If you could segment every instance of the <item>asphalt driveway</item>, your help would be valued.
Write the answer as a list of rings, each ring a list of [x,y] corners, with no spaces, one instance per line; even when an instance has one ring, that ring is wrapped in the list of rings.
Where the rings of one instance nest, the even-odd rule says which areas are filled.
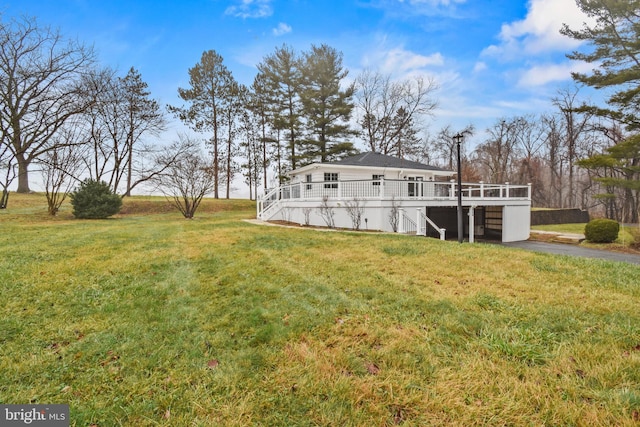
[[[536,252],[573,256],[592,258],[631,263],[640,264],[640,255],[629,254],[602,250],[586,248],[573,244],[551,243],[535,241],[521,241],[517,242],[501,243],[505,246],[519,248]]]

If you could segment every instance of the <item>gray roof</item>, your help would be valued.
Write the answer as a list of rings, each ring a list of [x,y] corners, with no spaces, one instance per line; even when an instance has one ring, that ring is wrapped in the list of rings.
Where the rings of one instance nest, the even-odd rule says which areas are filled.
[[[328,163],[334,165],[357,166],[394,168],[403,169],[413,169],[449,172],[448,170],[437,167],[424,164],[374,152],[367,152],[348,157],[341,160]]]

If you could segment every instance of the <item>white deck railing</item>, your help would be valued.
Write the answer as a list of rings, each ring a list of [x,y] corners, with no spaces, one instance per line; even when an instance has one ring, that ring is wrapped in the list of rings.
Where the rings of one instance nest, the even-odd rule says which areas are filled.
[[[321,200],[326,197],[335,200],[350,200],[357,198],[361,200],[374,199],[381,199],[444,200],[453,200],[457,198],[457,185],[456,181],[444,182],[410,181],[406,180],[387,180],[326,181],[322,182],[305,182],[286,184],[271,190],[259,201],[258,212],[263,212],[268,209],[270,204],[279,200]],[[531,200],[531,185],[491,184],[481,183],[462,183],[462,199],[520,199]]]
[[[419,229],[417,234],[427,236],[428,232],[427,228],[429,224],[434,230],[438,232],[440,240],[445,240],[446,230],[445,228],[442,228],[435,224],[428,216],[424,214],[420,208],[416,210],[417,212],[417,224],[419,224]],[[424,223],[424,228],[421,227]]]
[[[412,219],[408,216],[404,209],[400,208],[398,210],[398,233],[403,234],[412,234],[414,233],[419,235],[419,225]]]

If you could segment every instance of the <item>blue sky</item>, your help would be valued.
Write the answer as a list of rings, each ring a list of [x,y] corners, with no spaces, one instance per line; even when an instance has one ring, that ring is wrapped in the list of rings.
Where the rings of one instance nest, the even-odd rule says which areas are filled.
[[[308,50],[311,44],[325,43],[344,53],[344,64],[353,78],[367,66],[400,78],[413,74],[423,74],[434,78],[440,87],[435,93],[439,106],[429,126],[433,134],[448,123],[457,129],[473,123],[478,131],[471,145],[482,140],[484,130],[501,118],[553,110],[549,102],[559,89],[572,87],[570,70],[586,71],[584,65],[570,62],[564,54],[579,47],[575,41],[563,37],[557,32],[563,22],[576,28],[586,20],[572,0],[185,0],[179,1],[137,0],[0,0],[3,20],[22,15],[37,17],[38,23],[59,28],[64,35],[76,38],[95,47],[101,63],[116,68],[123,74],[132,66],[139,70],[155,98],[163,103],[182,105],[177,94],[177,87],[188,87],[188,69],[198,62],[203,51],[213,49],[223,56],[227,66],[241,83],[250,84],[263,57],[285,43],[299,51]]]

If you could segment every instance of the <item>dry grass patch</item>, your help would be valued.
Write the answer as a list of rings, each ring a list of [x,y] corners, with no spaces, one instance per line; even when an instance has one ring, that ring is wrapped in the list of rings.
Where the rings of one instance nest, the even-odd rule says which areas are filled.
[[[405,236],[263,227],[241,221],[254,215],[251,203],[211,201],[211,209],[192,222],[175,213],[134,214],[103,221],[86,221],[41,217],[38,212],[3,213],[0,252],[0,402],[69,403],[73,425],[275,425],[443,425],[636,425],[640,416],[640,331],[638,266],[533,253],[480,244],[471,245]]]

